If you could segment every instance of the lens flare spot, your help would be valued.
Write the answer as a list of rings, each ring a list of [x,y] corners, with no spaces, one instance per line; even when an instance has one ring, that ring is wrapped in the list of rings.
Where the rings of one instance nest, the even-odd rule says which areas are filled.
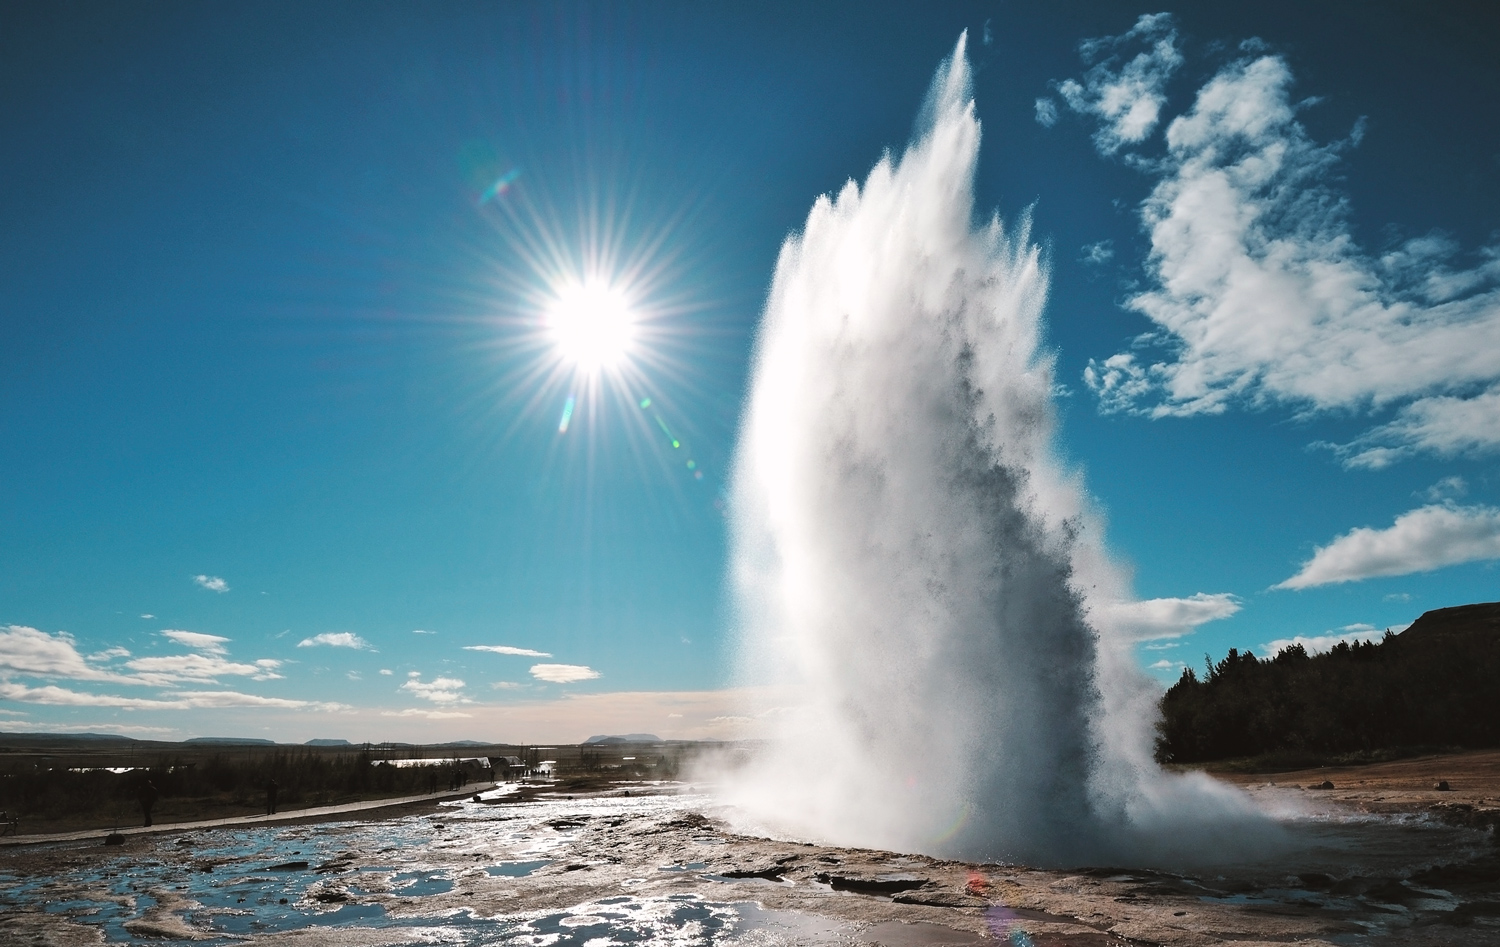
[[[563,409],[558,429],[559,433],[566,433],[569,427],[575,406],[575,396],[569,395],[566,399]]]
[[[629,354],[635,331],[635,316],[624,294],[604,283],[591,281],[561,288],[546,314],[547,327],[561,355],[583,371],[592,372],[618,365]]]

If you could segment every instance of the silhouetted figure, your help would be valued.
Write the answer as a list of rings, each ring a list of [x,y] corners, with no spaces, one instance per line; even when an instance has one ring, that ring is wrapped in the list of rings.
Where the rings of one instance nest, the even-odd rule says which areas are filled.
[[[438,789],[438,776],[437,771],[434,767],[429,773],[429,793],[436,793]]]
[[[275,815],[278,795],[278,785],[273,779],[268,781],[266,788],[266,815]]]
[[[159,797],[159,791],[149,779],[143,779],[138,788],[137,796],[143,815],[145,828],[152,826],[152,810]]]

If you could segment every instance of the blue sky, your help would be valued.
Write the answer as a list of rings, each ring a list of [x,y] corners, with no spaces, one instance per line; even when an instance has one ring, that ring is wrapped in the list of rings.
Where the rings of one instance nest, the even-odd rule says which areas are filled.
[[[1494,22],[1475,21],[1466,4],[1192,4],[1160,9],[1119,4],[285,4],[9,6],[0,35],[0,453],[0,729],[89,729],[155,737],[578,740],[598,731],[724,736],[733,704],[724,502],[755,326],[779,246],[813,203],[907,141],[935,67],[968,29],[982,144],[978,205],[1012,220],[1029,206],[1051,264],[1048,340],[1056,354],[1062,451],[1105,513],[1110,548],[1134,573],[1142,664],[1166,683],[1206,653],[1401,627],[1429,608],[1496,599],[1500,547],[1500,234],[1500,76]],[[633,360],[593,384],[574,383],[541,325],[550,298],[589,271],[617,281],[642,317]],[[1213,95],[1254,112],[1236,132]]]

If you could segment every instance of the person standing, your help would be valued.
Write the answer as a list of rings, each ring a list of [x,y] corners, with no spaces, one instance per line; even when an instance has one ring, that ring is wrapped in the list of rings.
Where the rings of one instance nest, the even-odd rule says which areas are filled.
[[[278,786],[273,778],[266,783],[266,815],[275,815],[278,795]]]
[[[145,827],[151,827],[153,823],[152,816],[152,810],[159,797],[159,792],[149,778],[143,778],[138,788],[137,796],[143,815]]]

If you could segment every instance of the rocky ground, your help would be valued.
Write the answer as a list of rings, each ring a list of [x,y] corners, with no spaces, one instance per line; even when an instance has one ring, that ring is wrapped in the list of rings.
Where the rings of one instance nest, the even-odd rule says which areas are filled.
[[[23,945],[81,945],[142,939],[316,947],[413,944],[601,945],[614,943],[963,945],[1005,940],[1017,945],[1389,944],[1474,945],[1500,943],[1500,850],[1484,827],[1497,794],[1455,776],[1437,801],[1401,795],[1417,769],[1316,773],[1242,779],[1270,804],[1312,797],[1307,824],[1327,835],[1323,862],[1278,866],[1247,875],[1216,871],[1204,877],[1124,869],[1039,870],[771,840],[735,834],[709,797],[675,785],[633,786],[573,797],[545,786],[503,791],[377,821],[231,829],[132,839],[122,848],[89,843],[43,846],[0,853],[0,943]],[[1364,859],[1365,837],[1402,851]],[[1329,781],[1335,790],[1302,789]]]

